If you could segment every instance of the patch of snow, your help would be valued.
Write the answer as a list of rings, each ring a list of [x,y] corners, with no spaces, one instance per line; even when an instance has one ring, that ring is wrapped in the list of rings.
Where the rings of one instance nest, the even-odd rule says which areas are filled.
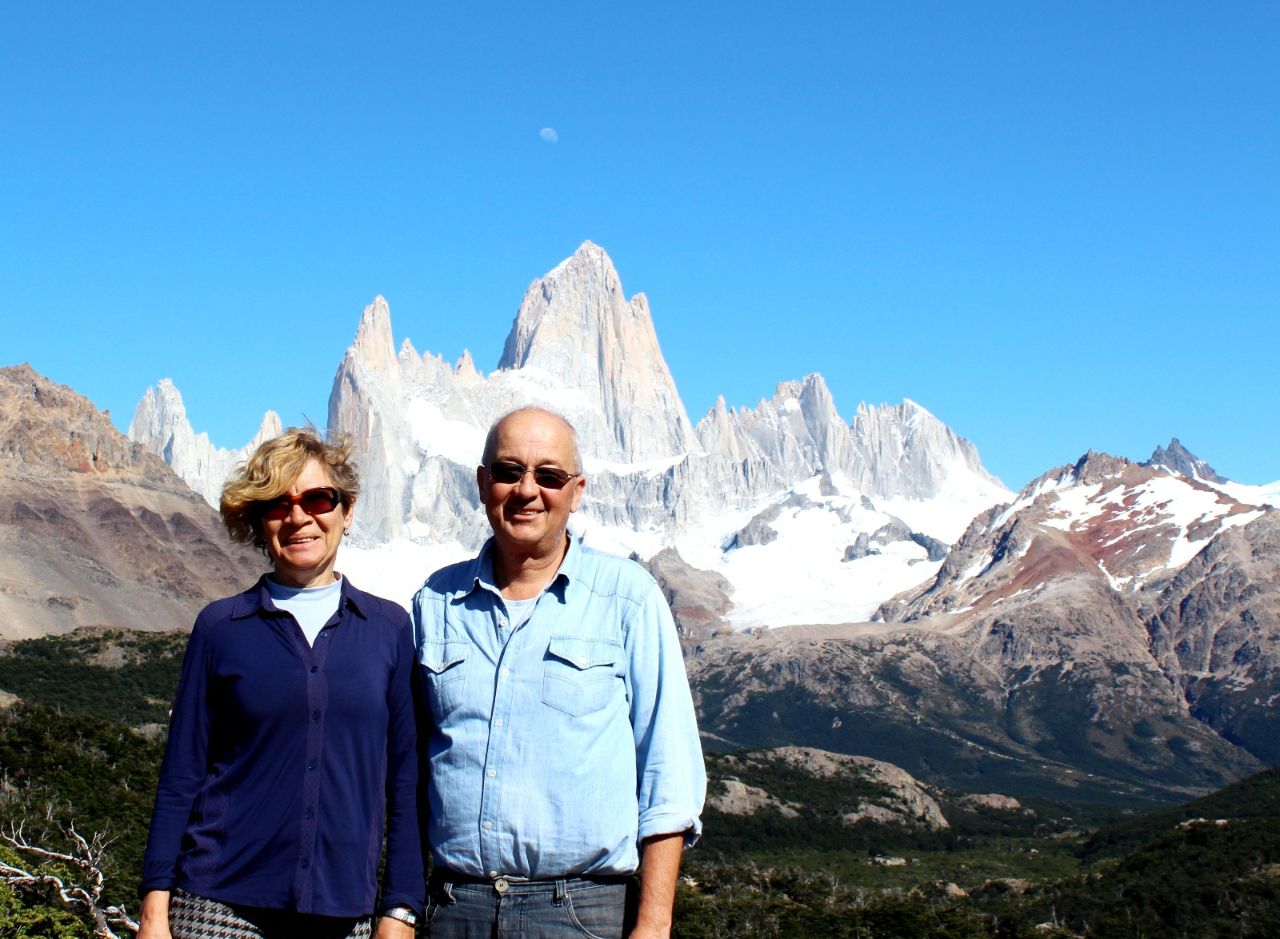
[[[725,553],[715,568],[734,584],[734,606],[728,617],[732,626],[743,629],[761,625],[832,624],[865,621],[885,599],[935,576],[942,562],[927,562],[925,550],[913,542],[895,542],[882,549],[883,553],[844,563],[843,550],[852,540],[847,529],[833,529],[827,512],[820,508],[786,511],[771,524],[780,537],[770,544],[749,546]]]
[[[1196,523],[1220,519],[1219,526],[1212,533],[1248,523],[1261,515],[1261,511],[1248,512],[1224,517],[1233,506],[1220,502],[1217,492],[1192,487],[1176,476],[1159,476],[1151,479],[1139,492],[1134,508],[1145,512],[1135,511],[1136,521],[1144,517],[1151,518],[1153,524],[1170,524],[1178,527],[1179,532],[1172,543],[1166,569],[1180,567],[1197,554],[1205,545],[1207,539],[1191,540],[1187,530]],[[1134,530],[1139,531],[1148,526],[1136,525]]]
[[[1043,521],[1044,525],[1066,531],[1070,531],[1079,523],[1100,514],[1106,503],[1098,504],[1094,502],[1094,498],[1102,488],[1102,483],[1084,486],[1078,486],[1062,489],[1057,493],[1055,504],[1059,509],[1052,515],[1047,515]]]
[[[479,456],[483,450],[485,432],[468,422],[447,418],[436,404],[421,398],[416,398],[409,402],[404,414],[415,443],[428,455],[438,455],[464,466],[472,466],[479,462]],[[416,472],[418,466],[407,467],[409,472]]]
[[[608,472],[618,476],[637,474],[660,474],[688,457],[687,453],[673,456],[660,458],[652,460],[627,463],[587,457],[583,457],[583,471],[589,475],[595,473]]]
[[[793,487],[793,492],[816,501],[828,501],[829,497],[823,496],[821,492],[821,487],[822,479],[820,475],[815,475]]]
[[[584,543],[592,548],[625,557],[633,555],[643,559],[648,559],[663,550],[665,537],[663,531],[638,531],[633,529],[596,523],[579,514],[571,517],[569,529],[573,533],[581,537]]]
[[[984,553],[965,569],[958,579],[958,583],[966,583],[980,575],[987,567],[991,562],[990,555]]]
[[[1230,496],[1237,501],[1249,505],[1268,505],[1280,507],[1280,480],[1271,483],[1257,486],[1233,482],[1228,482],[1220,484],[1209,483]]]
[[[1113,577],[1103,564],[1101,560],[1097,560],[1097,566],[1107,580],[1112,589],[1120,592],[1133,579],[1130,577],[1125,577],[1119,578]]]
[[[1010,503],[1005,510],[998,515],[991,525],[992,529],[1001,527],[1015,514],[1031,506],[1041,495],[1057,490],[1071,488],[1073,484],[1069,477],[1065,478],[1050,477],[1040,481],[1035,488]]]
[[[1205,547],[1207,540],[1193,541],[1186,535],[1185,528],[1171,550],[1168,565],[1169,569],[1179,567],[1189,561]],[[1247,524],[1263,514],[1261,510],[1257,510],[1222,518],[1216,533]]]
[[[943,497],[927,500],[899,498],[876,500],[876,507],[899,518],[913,530],[938,539],[949,545],[958,540],[976,515],[1002,500],[999,491],[993,491],[983,496],[971,498]]]
[[[444,566],[469,557],[474,553],[455,542],[426,545],[407,540],[396,540],[372,547],[351,545],[345,542],[340,546],[336,568],[356,586],[363,590],[396,602],[408,609],[413,596],[431,573]]]

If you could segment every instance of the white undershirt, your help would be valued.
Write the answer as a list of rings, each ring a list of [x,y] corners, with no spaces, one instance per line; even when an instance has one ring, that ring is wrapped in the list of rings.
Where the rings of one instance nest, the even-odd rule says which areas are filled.
[[[341,575],[335,573],[336,581],[331,584],[317,587],[299,588],[279,584],[270,575],[266,579],[267,588],[272,600],[277,607],[292,614],[299,625],[309,645],[313,645],[322,628],[338,609],[341,598]]]
[[[525,624],[532,613],[541,593],[531,598],[519,600],[503,598],[503,604],[506,606],[511,626],[513,632]]]

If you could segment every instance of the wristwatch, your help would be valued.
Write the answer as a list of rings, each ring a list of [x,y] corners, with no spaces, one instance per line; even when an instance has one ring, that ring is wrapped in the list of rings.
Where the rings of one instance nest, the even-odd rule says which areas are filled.
[[[417,915],[411,908],[404,906],[397,906],[383,911],[382,916],[394,919],[404,923],[411,927],[415,927],[418,919]]]

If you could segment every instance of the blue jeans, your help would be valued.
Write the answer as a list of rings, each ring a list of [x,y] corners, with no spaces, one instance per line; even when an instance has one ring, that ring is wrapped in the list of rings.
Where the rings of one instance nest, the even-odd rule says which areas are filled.
[[[615,939],[623,938],[627,899],[627,884],[614,880],[603,882],[577,877],[551,881],[521,882],[500,878],[490,883],[436,874],[431,878],[426,915],[427,935],[439,939]]]

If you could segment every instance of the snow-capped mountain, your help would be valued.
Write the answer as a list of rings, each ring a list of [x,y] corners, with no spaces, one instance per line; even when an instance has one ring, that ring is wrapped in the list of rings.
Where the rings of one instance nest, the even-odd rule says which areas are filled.
[[[1142,465],[1096,452],[1045,474],[1014,495],[982,468],[976,449],[917,403],[858,407],[846,422],[820,374],[782,383],[755,407],[729,407],[723,399],[691,425],[661,353],[643,295],[627,300],[607,254],[588,243],[527,290],[496,370],[484,376],[467,353],[456,364],[394,340],[390,311],[381,296],[367,307],[332,384],[328,426],[354,437],[364,478],[354,545],[343,545],[340,568],[364,587],[405,601],[430,571],[473,550],[489,533],[475,493],[475,468],[491,420],[520,405],[539,404],[562,413],[577,427],[589,489],[574,525],[590,544],[645,559],[678,615],[703,728],[729,745],[752,747],[798,744],[886,759],[934,782],[1039,793],[1184,793],[1221,783],[1278,758],[1273,704],[1280,696],[1280,512],[1280,484],[1256,488],[1226,481],[1174,439]],[[196,438],[171,388],[140,405],[136,434],[206,494],[217,491],[223,467],[192,455]]]
[[[496,370],[485,376],[467,353],[454,365],[403,342],[397,352],[388,304],[379,296],[366,309],[332,384],[328,428],[354,437],[365,483],[356,517],[357,550],[346,549],[347,566],[373,588],[404,599],[423,578],[423,549],[435,560],[472,550],[489,534],[476,500],[474,474],[487,428],[494,419],[519,405],[538,404],[564,414],[577,429],[589,486],[575,525],[590,544],[647,558],[672,545],[698,566],[724,574],[743,595],[730,618],[736,626],[863,619],[882,601],[935,572],[946,549],[975,513],[1012,495],[982,467],[976,449],[918,404],[859,406],[851,423],[843,420],[821,375],[779,383],[773,397],[752,407],[728,408],[722,399],[695,426],[691,425],[661,351],[644,295],[626,299],[616,268],[602,249],[587,241],[569,258],[527,288]],[[167,391],[143,399],[136,436],[178,468],[195,464],[174,428],[190,425],[162,407],[177,396]],[[774,537],[754,543],[738,534],[763,512]],[[797,578],[797,590],[766,592],[765,583],[782,576]],[[221,479],[197,485],[201,492],[216,491]],[[225,471],[206,459],[209,474]]]
[[[729,621],[740,626],[863,618],[884,598],[926,576],[939,561],[921,539],[944,545],[955,538],[975,512],[1010,496],[982,467],[974,448],[913,401],[897,407],[860,408],[852,424],[842,420],[821,375],[779,384],[774,396],[752,408],[727,409],[722,400],[694,427],[690,424],[658,344],[644,295],[626,301],[619,276],[604,251],[589,242],[526,291],[497,370],[483,377],[467,355],[453,367],[404,343],[395,355],[389,311],[381,298],[365,310],[355,341],[339,368],[330,401],[330,427],[355,437],[368,483],[357,518],[366,547],[400,539],[472,549],[489,534],[476,501],[474,471],[488,424],[513,407],[537,403],[562,413],[576,426],[589,484],[577,528],[591,544],[648,557],[673,544],[695,565],[725,575],[742,594]],[[769,513],[782,537],[775,543],[750,545],[734,535],[761,512]],[[796,590],[754,597],[763,587],[760,568],[798,577]],[[858,553],[856,541],[879,531],[883,544]]]
[[[1091,451],[1074,464],[1046,473],[1026,486],[1011,504],[993,509],[975,518],[932,582],[882,609],[878,618],[892,621],[984,610],[1067,577],[1098,578],[1113,590],[1129,593],[1183,566],[1218,534],[1260,518],[1264,508],[1240,503],[1224,492],[1194,478]]]
[[[1280,479],[1264,485],[1244,484],[1222,477],[1205,461],[1200,459],[1184,447],[1175,436],[1167,447],[1157,447],[1151,457],[1142,465],[1162,467],[1173,472],[1195,479],[1224,492],[1238,502],[1255,505],[1280,506]]]
[[[1008,791],[1066,794],[1089,788],[1174,793],[1217,784],[1280,758],[1274,702],[1280,698],[1280,512],[1240,502],[1202,480],[1092,452],[1031,482],[1012,502],[979,513],[932,577],[881,606],[873,623],[703,636],[689,661],[704,728],[737,747],[772,745],[778,740],[887,759],[919,775],[959,786],[996,784]]]

